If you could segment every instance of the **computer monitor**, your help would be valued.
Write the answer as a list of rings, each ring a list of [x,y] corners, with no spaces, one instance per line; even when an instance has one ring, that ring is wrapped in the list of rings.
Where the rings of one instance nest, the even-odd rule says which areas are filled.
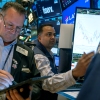
[[[58,72],[61,73],[65,72],[71,69],[71,65],[72,53],[72,41],[73,31],[74,25],[72,24],[61,24],[60,29],[59,43],[58,47],[60,48],[59,53],[60,60],[59,61],[59,67]]]
[[[64,10],[68,8],[70,6],[77,1],[79,0],[60,0],[61,2],[62,10]]]
[[[57,55],[58,51],[58,48],[55,47],[54,46],[51,50],[54,55]]]
[[[57,47],[53,47],[51,50],[54,56],[55,63],[56,67],[59,67],[59,49]]]
[[[37,12],[38,18],[46,18],[51,17],[58,16],[62,14],[62,9],[61,8],[60,1],[58,0],[36,0],[35,3],[37,8]]]
[[[87,53],[91,52],[92,51],[96,51],[97,49],[98,44],[100,40],[100,26],[99,28],[100,24],[100,9],[96,10],[98,9],[82,8],[77,8],[76,10],[76,14],[74,28],[74,32],[72,42],[73,46],[72,57],[72,63],[74,68],[75,66],[73,65],[76,65],[78,60],[82,55],[84,52]]]
[[[56,55],[54,56],[55,62],[56,67],[59,67],[59,56]]]
[[[90,8],[90,0],[79,0],[77,1],[73,4],[71,5],[66,9],[62,12],[62,23],[65,24],[74,24],[75,16],[75,11],[76,7],[85,7]]]
[[[58,37],[60,32],[60,25],[62,22],[62,16],[57,16],[59,17],[55,17],[41,20],[40,18],[38,21],[38,27],[43,24],[52,24],[54,26],[56,33],[57,38]]]
[[[91,8],[99,8],[100,10],[100,0],[91,0]]]
[[[73,32],[74,24],[61,24],[60,27],[60,32],[58,46],[60,48],[71,49],[72,47],[72,40]]]

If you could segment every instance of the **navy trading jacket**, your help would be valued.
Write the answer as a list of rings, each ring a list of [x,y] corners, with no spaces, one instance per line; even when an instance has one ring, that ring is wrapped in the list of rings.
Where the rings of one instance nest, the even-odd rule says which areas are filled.
[[[36,43],[36,47],[35,45],[33,52],[34,50],[34,54],[41,54],[45,56],[49,59],[50,63],[50,67],[53,69],[51,69],[54,74],[57,74],[57,69],[54,65],[54,59],[53,58],[42,44],[37,40]],[[40,99],[37,100],[57,100],[57,95],[58,97],[57,93],[51,93],[48,91],[42,90],[42,93]]]
[[[84,82],[80,92],[79,93],[79,94],[76,100],[100,100],[100,48],[99,46],[98,51],[93,58],[89,66],[89,68],[88,68],[86,73]]]

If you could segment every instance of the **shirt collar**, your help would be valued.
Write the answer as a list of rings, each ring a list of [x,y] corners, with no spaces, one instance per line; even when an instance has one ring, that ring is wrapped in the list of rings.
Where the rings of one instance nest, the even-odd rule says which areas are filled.
[[[13,46],[17,43],[17,39],[15,40],[11,43],[8,45],[6,46],[10,46],[13,45]],[[1,36],[0,38],[0,45],[3,46],[4,46],[3,40]]]

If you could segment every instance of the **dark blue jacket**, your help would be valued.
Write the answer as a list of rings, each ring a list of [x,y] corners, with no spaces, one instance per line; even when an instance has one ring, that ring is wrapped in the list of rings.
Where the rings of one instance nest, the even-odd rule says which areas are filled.
[[[52,72],[56,74],[57,74],[57,67],[56,69],[55,64],[54,57],[52,57],[45,47],[38,41],[37,40],[36,45],[34,48],[34,54],[41,54],[45,56],[49,59],[51,68],[52,68]]]
[[[86,73],[84,82],[81,90],[76,100],[100,100],[100,53],[97,53],[93,58]]]
[[[55,62],[54,64],[54,59],[53,58],[43,45],[38,41],[37,40],[36,45],[34,48],[34,54],[41,54],[45,56],[49,59],[51,68],[52,68],[52,72],[56,74],[57,74],[57,68],[54,66]],[[42,90],[42,92],[41,96],[39,100],[57,100],[57,96],[59,96],[55,93],[51,93],[48,91],[46,91]]]

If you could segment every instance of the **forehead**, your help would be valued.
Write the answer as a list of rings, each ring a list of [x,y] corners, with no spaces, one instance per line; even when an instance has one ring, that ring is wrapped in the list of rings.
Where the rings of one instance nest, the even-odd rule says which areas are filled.
[[[45,26],[44,28],[43,26],[43,32],[50,32],[55,33],[55,31],[54,27],[49,26]]]
[[[18,24],[19,22],[19,24],[23,22],[25,18],[25,15],[23,14],[21,14],[13,8],[9,8],[5,13],[5,19],[8,19],[12,22],[16,22],[16,20]]]
[[[8,8],[5,13],[5,16],[11,16],[12,15],[13,17],[13,14],[18,14],[18,13],[15,9],[11,7],[12,8]]]
[[[12,7],[10,9],[9,7],[7,11],[6,9],[5,15],[9,16],[13,15],[12,16],[16,14],[17,15],[26,17],[25,16],[25,15],[20,13],[15,9]]]

